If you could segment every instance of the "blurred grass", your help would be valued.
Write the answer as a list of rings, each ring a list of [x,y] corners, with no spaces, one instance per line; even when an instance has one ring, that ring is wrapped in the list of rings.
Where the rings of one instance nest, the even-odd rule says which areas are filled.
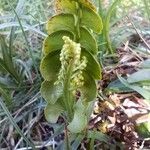
[[[12,122],[15,128],[18,123],[17,129],[19,129],[21,136],[26,139],[27,137],[32,139],[32,130],[26,134],[26,137],[24,137],[22,135],[26,131],[25,128],[35,116],[38,116],[37,120],[41,118],[43,109],[45,105],[45,103],[39,94],[39,92],[41,81],[41,77],[39,73],[39,65],[42,53],[42,42],[46,35],[45,28],[45,24],[48,18],[53,15],[53,0],[38,0],[34,1],[30,0],[0,0],[0,35],[1,39],[0,44],[3,48],[0,48],[0,65],[4,67],[0,67],[0,89],[4,89],[0,93],[0,98],[4,97],[3,98],[4,103],[1,103],[0,112],[0,149],[8,146],[10,149],[13,144],[9,147],[8,144],[11,140],[11,138],[6,139],[6,135],[9,134],[9,127]],[[148,23],[150,20],[150,0],[120,0],[120,4],[113,0],[93,0],[99,10],[99,12],[102,17],[104,23],[106,23],[105,27],[106,27],[102,34],[98,38],[99,42],[99,46],[100,60],[103,65],[103,59],[113,53],[115,49],[119,47],[121,44],[126,42],[130,37],[132,35],[136,33],[130,22],[127,18],[128,15],[134,22],[134,23],[142,35],[146,35],[150,33]],[[28,146],[23,141],[18,147]],[[12,132],[17,136],[16,129]],[[1,127],[7,125],[6,129]],[[9,99],[4,96],[8,95]],[[10,119],[11,123],[6,120]]]
[[[0,116],[0,136],[1,134],[0,143],[0,149],[6,147],[11,149],[13,145],[8,146],[10,139],[7,138],[6,134],[9,134],[9,127],[11,123],[15,127],[14,131],[17,130],[20,135],[28,144],[21,140],[16,146],[18,147],[26,146],[24,147],[30,146],[33,150],[35,145],[28,140],[30,136],[30,127],[28,131],[23,128],[33,120],[35,124],[34,118],[35,114],[39,117],[39,112],[41,114],[44,103],[38,93],[40,88],[41,81],[39,71],[39,64],[41,56],[42,41],[46,35],[44,25],[48,17],[51,16],[52,12],[49,8],[51,5],[48,0],[43,3],[39,0],[35,2],[31,1],[20,0],[18,1],[7,1],[0,3],[0,30],[1,40],[0,45],[2,46],[0,50],[0,59],[1,57],[0,65],[4,65],[0,69],[0,88],[2,89],[0,92],[1,99]],[[7,124],[7,128],[2,128],[2,126]],[[21,126],[17,125],[21,123]],[[18,135],[14,132],[14,135]],[[7,121],[9,118],[10,122]],[[14,82],[17,80],[19,82]],[[24,122],[23,124],[20,122]]]

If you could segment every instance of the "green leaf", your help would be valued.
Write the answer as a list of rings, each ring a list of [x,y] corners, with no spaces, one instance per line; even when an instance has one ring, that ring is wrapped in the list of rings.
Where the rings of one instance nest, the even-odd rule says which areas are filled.
[[[80,29],[80,38],[79,42],[81,45],[83,47],[89,51],[93,54],[97,54],[98,48],[96,41],[94,37],[86,28],[82,27]]]
[[[86,72],[90,74],[94,79],[101,79],[101,68],[98,62],[91,54],[91,52],[90,54],[87,50],[83,49],[82,49],[81,53],[81,57],[84,56],[86,57],[88,62],[87,61],[87,66],[85,70],[86,70]]]
[[[4,88],[0,86],[0,96],[4,97],[5,102],[7,107],[10,109],[11,107],[11,110],[13,106],[13,102],[11,98],[11,94],[5,91],[5,89],[2,89]]]
[[[96,98],[94,101],[91,101],[87,103],[84,103],[88,106],[86,106],[86,110],[87,120],[90,121],[92,112],[93,112],[94,107],[95,103]]]
[[[13,89],[17,89],[18,85],[14,82],[13,82],[11,78],[10,79],[5,77],[4,75],[4,77],[0,77],[0,87],[3,89],[10,89],[8,90]]]
[[[44,79],[48,81],[54,80],[54,82],[57,78],[57,74],[58,75],[61,64],[59,58],[60,50],[58,51],[54,51],[50,53],[42,59],[41,63],[40,68],[41,73]]]
[[[51,18],[50,19],[47,23],[46,28],[48,32],[48,34],[50,34],[57,31],[64,30],[72,32],[74,32],[75,26],[75,19],[73,15],[71,14],[62,14],[64,13],[56,15]]]
[[[7,45],[6,44],[5,40],[3,36],[0,36],[0,44],[2,52],[3,60],[1,57],[0,60],[0,66],[5,70],[12,76],[14,77],[16,81],[20,82],[21,76],[20,77],[15,66],[13,62],[11,54],[9,49]]]
[[[150,136],[150,122],[149,121],[145,122],[144,122],[140,124],[135,126],[135,128],[139,135],[145,138],[149,138]],[[148,121],[150,119],[150,113],[148,116]]]
[[[117,75],[119,79],[123,84],[129,88],[134,90],[143,96],[146,100],[150,100],[150,92],[147,90],[139,86],[129,84],[126,80],[119,75]]]
[[[58,118],[63,111],[64,111],[62,106],[58,103],[54,103],[56,104],[51,105],[53,104],[48,104],[45,109],[44,112],[46,118],[48,122],[52,123],[56,123],[58,119]]]
[[[72,149],[73,150],[77,150],[85,136],[84,134],[82,135],[83,134],[79,134],[74,140],[73,144],[71,145]]]
[[[145,61],[141,63],[140,67],[147,69],[150,69],[150,59],[149,59],[145,60]]]
[[[81,94],[83,97],[84,100],[85,98],[87,102],[93,101],[96,97],[97,93],[97,89],[95,81],[90,75],[89,73],[85,72],[83,74],[84,80],[84,84],[81,88],[81,93],[83,94]]]
[[[87,117],[85,111],[85,107],[82,103],[81,101],[78,101],[76,104],[75,108],[74,117],[71,123],[69,123],[68,128],[72,133],[79,133],[85,129],[87,124]]]
[[[18,14],[11,3],[9,1],[9,4],[15,15],[16,19],[17,19],[22,32],[26,45],[26,47],[29,51],[29,54],[32,60],[33,64],[33,66],[39,79],[40,79],[40,78],[37,66],[33,55],[33,51],[31,50],[30,45],[27,38],[24,28],[23,28],[21,20]],[[10,42],[10,47],[12,44],[12,39]],[[12,31],[10,37],[12,38]]]
[[[1,57],[0,59],[0,72],[4,72],[3,73],[7,71],[7,68],[3,59]]]
[[[73,37],[73,33],[66,31],[57,31],[51,34],[44,40],[43,47],[43,51],[45,55],[49,54],[50,52],[55,51],[61,49],[62,49],[62,47],[64,43],[64,42],[62,38],[63,36],[67,36],[71,38],[72,40],[74,36]]]
[[[89,1],[91,0],[74,0],[77,1],[85,7],[90,9],[94,11],[95,13],[96,11],[96,7]]]
[[[119,4],[120,0],[115,0],[108,10],[106,16],[105,15],[106,18],[105,19],[103,33],[105,40],[106,43],[107,41],[107,47],[108,53],[113,54],[114,54],[114,51],[112,47],[112,42],[111,42],[109,33],[110,31],[110,24],[112,17],[112,15],[114,11],[117,7],[115,7]]]
[[[66,0],[56,0],[55,5],[56,11],[59,12],[68,13],[75,14],[76,12],[76,3],[74,1]]]
[[[81,7],[83,6],[88,8],[94,11],[95,13],[96,11],[96,7],[88,0],[71,0],[73,1],[69,0],[56,0],[55,4],[56,10],[56,11],[60,13],[61,12],[75,14],[77,11],[76,5],[75,1],[76,2],[81,5]]]
[[[88,131],[87,138],[93,139],[97,139],[98,140],[106,143],[110,143],[108,142],[112,139],[110,139],[108,135],[107,137],[107,135],[100,132],[94,131]]]
[[[127,79],[128,82],[131,83],[139,82],[146,81],[150,82],[150,69],[142,69],[130,75]]]
[[[102,21],[99,15],[92,10],[88,8],[84,7],[83,6],[82,11],[81,26],[85,26],[88,27],[88,28],[93,30],[94,32],[99,33],[102,31],[103,26]]]
[[[105,90],[107,92],[119,93],[128,92],[133,92],[133,90],[127,87],[118,79],[116,80],[115,80],[111,82],[110,83]]]
[[[54,81],[44,81],[41,86],[41,94],[42,96],[48,103],[53,104],[58,100],[59,97],[60,99],[60,95],[61,97],[63,90],[62,92],[62,88],[61,84],[54,85]]]

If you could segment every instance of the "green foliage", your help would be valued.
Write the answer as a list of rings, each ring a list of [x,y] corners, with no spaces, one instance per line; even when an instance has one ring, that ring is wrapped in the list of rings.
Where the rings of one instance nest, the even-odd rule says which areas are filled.
[[[49,103],[46,107],[44,112],[45,114],[46,119],[50,122],[52,123],[56,123],[58,119],[58,118],[60,115],[64,110],[62,106],[58,103],[53,104]]]
[[[145,138],[149,138],[150,134],[150,122],[148,121],[143,123],[142,123],[138,125],[136,125],[136,129],[139,135]],[[148,120],[150,119],[150,115],[149,113]]]
[[[129,83],[135,83],[140,82],[138,83],[150,82],[150,69],[140,69],[140,70],[130,75],[127,80]]]
[[[51,34],[46,38],[45,39],[43,46],[43,53],[46,55],[51,52],[54,51],[61,49],[63,44],[64,44],[64,42],[62,38],[63,36],[67,36],[71,38],[72,40],[73,38],[73,33],[69,32],[65,30],[60,30],[62,31],[58,31]],[[57,42],[58,41],[60,42]]]
[[[102,35],[100,35],[99,39],[103,44],[104,42],[104,45],[100,45],[99,49],[100,47],[100,49],[104,49],[107,54],[114,54],[114,50],[112,46],[112,43],[110,37],[110,23],[112,20],[112,18],[115,19],[115,17],[114,13],[116,8],[120,1],[121,0],[115,0],[110,6],[107,11],[105,10],[104,9],[101,1],[99,0],[99,13],[102,14],[103,14],[102,17],[102,19],[104,27],[102,33]]]
[[[41,92],[43,97],[47,102],[51,104],[55,104],[55,103],[57,100],[62,94],[62,88],[60,84],[56,85],[55,86],[53,81],[46,81],[46,80],[42,83],[41,88]]]
[[[64,0],[57,0],[55,4],[56,6],[57,14],[51,18],[47,23],[46,27],[49,35],[45,40],[43,46],[43,50],[44,56],[41,62],[40,70],[44,80],[41,87],[41,93],[47,102],[45,113],[47,120],[51,122],[51,123],[55,123],[61,114],[67,119],[68,125],[68,129],[73,133],[79,133],[85,129],[87,125],[89,116],[89,108],[94,104],[90,102],[92,102],[95,98],[97,94],[96,81],[97,79],[101,79],[101,69],[99,64],[96,59],[98,48],[93,32],[100,33],[103,27],[101,19],[92,3],[88,1],[82,0],[78,1]],[[76,95],[79,91],[81,94],[80,100],[77,100]]]
[[[129,82],[127,81],[123,78],[120,76],[118,76],[119,80],[127,87],[134,90],[135,91],[142,95],[145,99],[149,101],[150,99],[150,97],[149,86],[148,89],[145,88],[139,85],[127,83]]]
[[[1,69],[3,69],[13,77],[14,77],[15,81],[19,83],[21,78],[21,77],[18,72],[17,73],[16,67],[12,59],[11,51],[10,50],[5,41],[4,37],[0,36],[0,43],[2,54],[2,58],[0,58],[0,63]]]
[[[111,54],[115,53],[114,52],[113,47],[112,49],[112,45],[109,34],[110,28],[110,22],[111,18],[113,15],[113,13],[116,8],[116,7],[120,1],[121,0],[115,0],[113,4],[112,4],[107,12],[106,17],[106,19],[104,21],[104,27],[105,25],[104,32],[104,36],[106,40],[106,44],[107,42],[106,47],[108,50],[107,52]]]
[[[74,28],[75,20],[74,16],[71,14],[59,14],[54,16],[48,21],[47,26],[47,31],[49,35],[52,33],[56,32],[57,31],[66,30],[72,32],[74,32]]]
[[[13,126],[14,126],[16,130],[26,142],[27,144],[31,146],[33,150],[35,150],[35,147],[33,143],[26,137],[22,131],[18,126],[14,120],[11,114],[3,101],[1,97],[0,98],[0,106],[1,106],[8,117]],[[7,99],[9,99],[9,97],[8,98],[5,92],[3,92],[3,96]],[[1,88],[0,91],[1,93]],[[11,100],[7,100],[9,101]]]
[[[150,60],[148,59],[144,61],[143,61],[140,66],[140,69],[126,78],[128,79],[126,80],[123,78],[119,76],[118,76],[121,82],[127,87],[139,93],[140,94],[149,102],[150,98],[150,75],[149,77],[150,73],[150,68],[149,64]]]
[[[58,74],[61,64],[59,60],[59,56],[60,52],[57,50],[58,51],[54,51],[45,56],[44,57],[41,62],[40,69],[41,67],[40,71],[41,69],[41,73],[44,79],[48,81],[54,80],[54,82],[57,78],[56,74],[57,75]],[[52,59],[49,59],[50,58]]]
[[[68,126],[68,129],[73,133],[79,133],[85,128],[87,124],[87,120],[86,111],[85,112],[86,107],[83,105],[81,101],[78,101],[75,105],[74,107],[75,111],[73,120],[72,121]]]
[[[83,64],[83,58],[85,55],[88,59],[86,66],[86,71],[81,69],[82,73],[78,71],[74,71],[71,76],[73,77],[74,85],[77,85],[75,81],[75,76],[83,77],[85,83],[77,89],[81,92],[81,100],[77,100],[81,103],[76,103],[75,94],[70,91],[72,100],[69,104],[73,106],[70,111],[71,119],[66,120],[69,130],[76,133],[81,131],[86,125],[90,113],[92,109],[93,100],[97,92],[95,78],[100,79],[99,67],[95,67],[91,62],[95,61],[98,49],[97,48],[99,45],[99,50],[111,53],[110,46],[120,47],[119,46],[127,42],[123,40],[131,40],[127,37],[135,33],[126,22],[125,18],[127,14],[131,18],[133,17],[134,22],[143,37],[149,33],[147,23],[150,11],[149,0],[129,0],[121,1],[117,11],[111,7],[115,0],[109,1],[109,5],[105,11],[105,7],[102,3],[100,15],[103,15],[103,28],[106,33],[101,35],[98,45],[95,39],[94,33],[101,28],[99,27],[95,27],[90,23],[92,19],[100,24],[102,23],[95,18],[99,18],[96,11],[97,9],[88,0],[76,0],[72,1],[64,0],[57,0],[56,3],[57,16],[61,13],[71,15],[73,16],[74,23],[69,32],[67,28],[51,33],[45,40],[43,47],[44,58],[43,59],[45,70],[42,74],[45,79],[41,87],[42,95],[47,101],[47,106],[45,110],[45,115],[48,121],[55,123],[61,114],[66,119],[68,110],[64,109],[69,102],[65,103],[63,100],[67,93],[63,96],[63,88],[62,83],[56,84],[61,67],[61,63],[60,58],[61,50],[64,44],[63,36],[66,36],[77,43],[81,44],[82,51],[81,49],[80,63]],[[42,121],[34,118],[35,117],[40,118],[39,115],[43,115],[43,107],[45,107],[45,102],[43,102],[39,93],[39,87],[42,83],[38,78],[38,68],[41,52],[41,40],[47,36],[45,32],[45,20],[53,14],[53,0],[38,0],[34,1],[30,0],[2,0],[0,4],[0,32],[2,36],[0,43],[1,47],[0,58],[0,96],[0,122],[1,126],[0,131],[0,149],[2,149],[6,146],[9,150],[13,147],[15,149],[24,149],[23,146],[33,146],[28,142],[22,141],[25,135],[29,138],[33,138],[34,144],[41,142],[40,135],[38,139],[35,139],[32,130],[37,121]],[[149,98],[150,89],[149,75],[148,77],[149,71],[150,61],[148,60],[142,63],[142,69],[138,68],[137,72],[128,76],[126,81],[122,83],[119,79],[111,83],[109,87],[111,91],[124,92],[130,92],[135,90],[146,98]],[[77,149],[86,135],[86,137],[91,139],[90,144],[90,148],[97,147],[94,142],[95,139],[106,142],[110,140],[99,132],[88,131],[88,134],[82,133],[75,135],[75,141],[71,136],[72,142],[72,149]],[[64,132],[64,123],[61,127],[61,129],[56,130],[58,124],[49,124],[50,127],[53,127],[55,133],[48,139],[52,141],[54,137]],[[83,25],[79,25],[78,20],[76,16],[84,16],[85,24],[82,20]],[[82,11],[77,11],[76,1],[80,4],[81,8],[85,10],[84,15],[83,15]],[[9,141],[9,132],[9,128],[12,129],[11,124],[15,127],[12,131],[12,135]],[[91,12],[90,16],[95,16],[91,19],[89,16],[89,23],[86,15],[90,14],[88,13]],[[73,127],[76,122],[81,122],[76,126],[75,130]],[[112,61],[107,64],[103,63],[105,66],[110,65],[112,66]],[[19,131],[14,123],[17,123],[21,130]],[[93,67],[97,70],[98,74],[92,71]],[[97,2],[104,2],[100,0],[90,0]],[[146,52],[144,59],[146,58],[148,53]],[[149,134],[148,129],[143,132],[145,132]],[[78,116],[83,117],[82,121]],[[143,15],[146,15],[145,21]],[[78,108],[83,109],[81,112]],[[129,46],[133,43],[129,42]],[[64,18],[61,23],[65,21]],[[76,29],[78,25],[80,28]],[[146,51],[144,47],[143,52]],[[138,50],[139,47],[134,50]],[[3,145],[6,141],[8,142]],[[6,109],[8,108],[10,112]]]

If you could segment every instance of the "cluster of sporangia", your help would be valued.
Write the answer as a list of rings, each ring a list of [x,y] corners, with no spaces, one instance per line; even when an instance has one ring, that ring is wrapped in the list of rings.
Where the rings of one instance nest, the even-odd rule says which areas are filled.
[[[82,57],[82,59],[80,59],[81,53],[81,45],[78,43],[73,42],[69,37],[63,36],[64,44],[60,54],[61,68],[58,75],[58,80],[56,82],[58,85],[59,81],[63,86],[64,82],[64,81],[67,77],[67,70],[70,63],[72,63],[72,70],[71,81],[70,79],[71,89],[69,90],[75,90],[80,87],[83,86],[84,82],[84,78],[82,74],[84,69],[86,68],[87,60],[85,56]]]
[[[86,127],[91,110],[88,108],[92,105],[97,93],[96,84],[96,80],[101,78],[101,70],[99,64],[96,59],[98,49],[96,39],[95,41],[94,33],[100,33],[102,29],[102,24],[101,19],[97,13],[95,8],[92,3],[88,0],[55,0],[55,5],[57,14],[51,18],[47,23],[47,30],[49,35],[45,40],[43,46],[43,50],[44,56],[41,62],[40,70],[44,80],[41,87],[41,93],[43,97],[47,102],[47,105],[45,109],[45,115],[48,121],[55,123],[60,115],[67,119],[68,125],[68,129],[72,132],[76,133],[80,132],[86,128]],[[76,94],[77,91],[81,93],[80,97],[77,101]]]

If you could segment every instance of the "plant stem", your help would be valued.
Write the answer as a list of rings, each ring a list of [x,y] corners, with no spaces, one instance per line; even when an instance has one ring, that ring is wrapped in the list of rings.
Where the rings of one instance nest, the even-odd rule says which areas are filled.
[[[66,76],[66,77],[64,81],[64,102],[67,112],[67,117],[69,123],[72,120],[73,116],[73,105],[74,103],[72,95],[70,86],[72,71],[74,63],[74,60],[71,60],[67,69]],[[76,36],[75,41],[78,42],[80,38],[80,21],[81,13],[82,13],[80,9],[80,4],[79,6],[78,2],[76,2],[76,6],[77,10],[76,15],[76,22],[75,26],[76,32]]]
[[[72,121],[71,120],[73,116],[73,109],[72,111],[73,105],[73,100],[71,95],[72,95],[70,88],[70,84],[72,69],[73,61],[71,62],[70,63],[67,69],[66,77],[64,81],[64,102],[67,112],[67,117],[68,121]]]
[[[67,121],[65,124],[65,147],[66,145],[65,149],[68,150],[70,150],[70,147],[68,135],[67,124],[68,124],[67,122],[71,122],[71,121],[73,117],[73,104],[74,106],[73,101],[73,99],[71,95],[72,95],[70,87],[70,83],[72,71],[73,67],[72,66],[74,61],[72,59],[67,69],[66,76],[64,80],[64,92],[63,99],[67,112]]]
[[[70,150],[70,147],[68,134],[67,125],[65,123],[65,139],[66,144],[65,147],[66,145],[65,149],[67,150]]]
[[[109,34],[110,30],[110,22],[112,15],[113,11],[117,8],[116,7],[120,1],[121,0],[115,0],[114,2],[109,9],[106,15],[106,18],[104,24],[105,27],[104,30],[105,39],[107,43],[107,49],[108,49],[107,53],[112,54],[114,54],[114,48],[113,50],[112,45]]]

